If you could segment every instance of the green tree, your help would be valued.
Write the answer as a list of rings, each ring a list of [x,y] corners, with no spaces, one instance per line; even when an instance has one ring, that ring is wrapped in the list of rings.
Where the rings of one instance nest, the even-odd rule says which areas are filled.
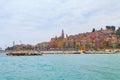
[[[120,37],[120,30],[117,30],[116,33],[117,36]]]
[[[94,27],[92,31],[93,32],[95,32],[96,31]]]

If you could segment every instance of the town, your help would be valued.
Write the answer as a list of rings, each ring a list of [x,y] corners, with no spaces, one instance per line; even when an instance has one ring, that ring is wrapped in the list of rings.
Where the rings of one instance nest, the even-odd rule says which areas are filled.
[[[45,42],[39,43],[35,45],[34,45],[26,44],[28,45],[22,44],[14,44],[14,42],[12,47],[8,47],[7,46],[6,51],[13,50],[18,50],[16,51],[25,50],[30,50],[47,51],[68,51],[81,50],[90,51],[97,50],[95,51],[110,49],[108,50],[119,49],[120,47],[120,28],[116,29],[116,27],[114,26],[106,26],[106,28],[105,29],[101,28],[99,29],[101,30],[96,30],[94,27],[91,32],[81,33],[74,35],[70,35],[66,34],[66,36],[63,29],[62,32],[60,36],[56,36],[49,41],[50,42]]]

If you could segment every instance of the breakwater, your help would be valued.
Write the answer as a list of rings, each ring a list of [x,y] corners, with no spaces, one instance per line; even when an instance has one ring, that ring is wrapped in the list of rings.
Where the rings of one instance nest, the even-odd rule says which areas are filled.
[[[9,52],[5,55],[12,56],[27,56],[38,55],[42,55],[40,52],[36,51],[12,51],[10,52]]]

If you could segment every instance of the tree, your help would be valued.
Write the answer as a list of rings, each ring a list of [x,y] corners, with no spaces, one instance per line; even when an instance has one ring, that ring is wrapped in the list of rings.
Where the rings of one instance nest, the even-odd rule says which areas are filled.
[[[120,36],[120,30],[119,28],[116,32],[116,34],[119,38]]]
[[[101,28],[101,32],[103,29],[104,28]]]
[[[115,46],[118,48],[120,48],[120,43],[119,43]]]
[[[95,32],[95,28],[93,28],[92,32]]]
[[[115,26],[111,26],[111,29],[114,30],[115,30]]]
[[[13,47],[8,47],[4,50],[13,50]]]

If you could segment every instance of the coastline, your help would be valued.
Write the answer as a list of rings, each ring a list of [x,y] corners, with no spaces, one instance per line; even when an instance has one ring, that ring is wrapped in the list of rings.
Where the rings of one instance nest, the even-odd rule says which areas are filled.
[[[85,51],[85,53],[84,53],[81,51],[41,51],[42,54],[119,54],[120,52],[120,51],[116,50],[112,51]]]
[[[79,50],[77,51],[78,50],[74,51],[76,50],[68,51],[8,51],[7,50],[6,55],[11,56],[30,56],[35,55],[36,56],[44,54],[120,54],[120,49],[115,49],[113,50],[100,50],[96,51],[98,50],[94,50],[84,51],[84,52]]]
[[[85,54],[119,54],[120,53],[120,49],[108,49],[104,50],[97,50],[99,51],[95,50],[91,51],[90,50],[85,52],[87,53]]]

